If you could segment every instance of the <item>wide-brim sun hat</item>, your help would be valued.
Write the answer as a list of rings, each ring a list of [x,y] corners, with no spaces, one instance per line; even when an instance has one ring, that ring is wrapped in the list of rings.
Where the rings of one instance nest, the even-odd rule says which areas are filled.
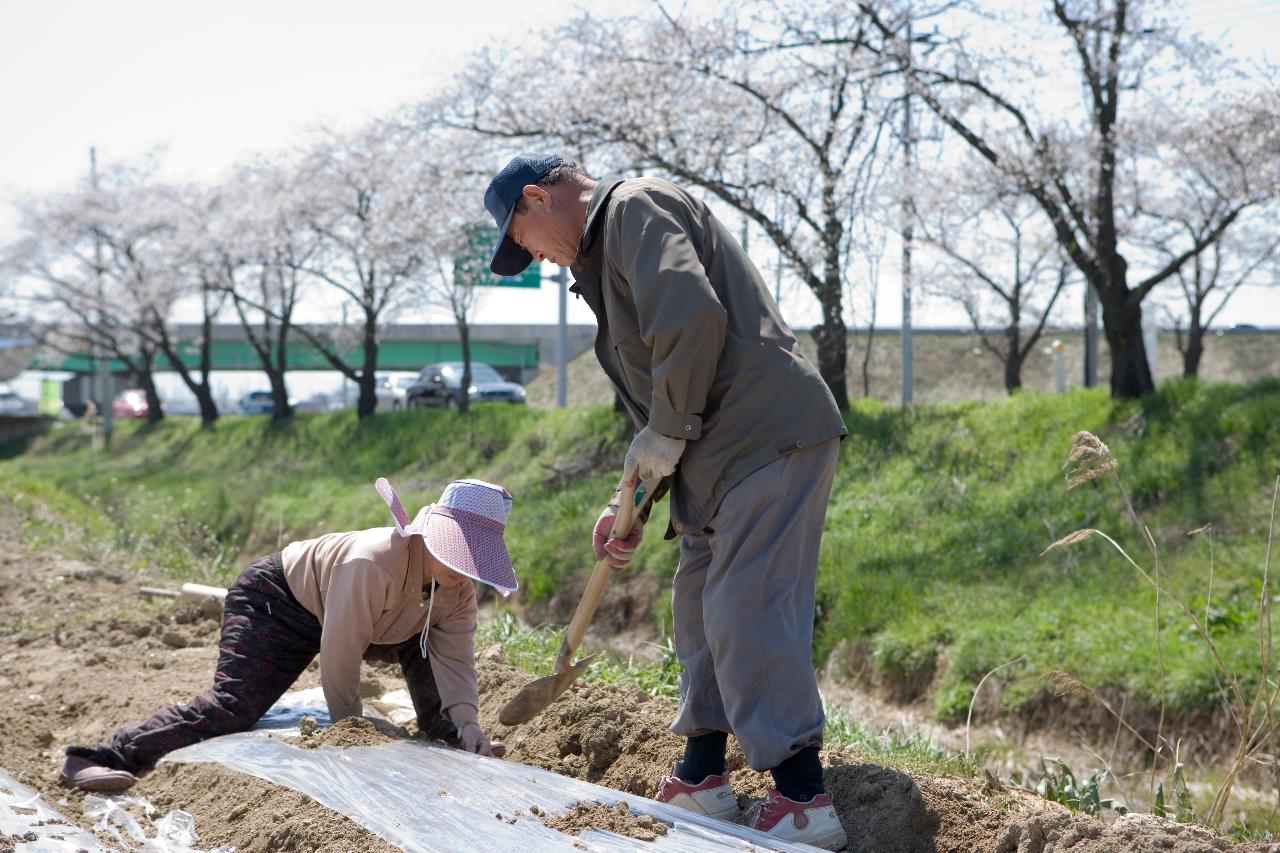
[[[503,537],[513,500],[511,495],[500,486],[477,480],[460,480],[449,483],[436,503],[422,508],[414,519],[410,520],[393,488],[385,478],[379,478],[374,487],[387,503],[401,535],[421,535],[429,551],[451,570],[491,586],[506,596],[518,589],[519,584]]]

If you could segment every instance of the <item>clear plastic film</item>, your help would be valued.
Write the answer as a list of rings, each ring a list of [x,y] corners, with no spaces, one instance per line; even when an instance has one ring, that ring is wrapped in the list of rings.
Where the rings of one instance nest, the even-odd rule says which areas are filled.
[[[268,717],[268,728],[216,738],[172,753],[163,760],[183,763],[214,762],[303,793],[409,853],[484,849],[488,853],[527,853],[532,850],[588,850],[709,851],[746,850],[813,851],[811,846],[780,843],[750,829],[519,763],[483,757],[419,741],[400,741],[377,747],[302,749],[271,737],[288,728],[288,715],[315,714],[297,694],[287,694]],[[577,838],[554,831],[529,813],[533,805],[552,815],[570,811],[578,801],[613,805],[625,801],[634,815],[648,815],[669,825],[668,835],[646,841],[590,829]]]
[[[203,853],[195,846],[198,840],[193,816],[181,810],[171,811],[158,820],[150,820],[156,810],[146,798],[124,797],[102,797],[88,794],[84,800],[84,815],[96,819],[94,830],[112,835],[124,850],[148,853]],[[141,825],[123,805],[132,805],[142,808],[155,831],[150,837]],[[234,853],[235,847],[225,844],[208,853]]]
[[[14,853],[76,853],[81,850],[87,853],[111,853],[94,836],[80,829],[43,801],[35,792],[19,783],[4,770],[0,768],[0,832],[17,839],[23,839],[14,845]]]

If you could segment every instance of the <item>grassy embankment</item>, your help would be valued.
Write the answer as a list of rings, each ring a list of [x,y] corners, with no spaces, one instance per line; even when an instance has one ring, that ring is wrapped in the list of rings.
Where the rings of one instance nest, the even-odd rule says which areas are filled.
[[[1280,463],[1280,383],[1272,380],[1242,386],[1171,383],[1147,401],[1115,403],[1099,390],[900,410],[863,402],[847,415],[852,438],[845,443],[828,518],[820,578],[817,654],[909,697],[928,696],[941,717],[963,720],[974,686],[989,670],[1021,656],[986,683],[1008,711],[1033,706],[1046,696],[1045,672],[1065,669],[1100,689],[1124,693],[1130,713],[1156,708],[1161,693],[1152,589],[1098,539],[1040,557],[1047,544],[1077,527],[1097,527],[1115,535],[1133,554],[1143,551],[1138,534],[1124,526],[1116,490],[1095,483],[1067,494],[1061,467],[1072,433],[1087,428],[1110,444],[1139,512],[1161,544],[1169,572],[1202,609],[1209,565],[1206,537],[1187,538],[1186,530],[1214,523],[1215,577],[1207,612],[1223,654],[1241,665],[1257,656],[1256,614],[1272,488]],[[320,531],[386,524],[388,515],[370,486],[386,474],[410,505],[430,500],[451,477],[474,476],[503,483],[518,497],[508,536],[521,576],[523,602],[544,601],[571,577],[586,571],[585,533],[612,485],[629,431],[606,407],[545,412],[481,406],[466,420],[445,412],[404,412],[357,423],[349,413],[307,417],[274,429],[265,419],[228,418],[209,431],[175,420],[153,429],[124,426],[110,460],[94,455],[79,427],[65,427],[0,465],[0,494],[24,512],[30,537],[63,548],[104,548],[122,569],[161,567],[176,578],[226,583],[246,558]],[[1163,648],[1167,708],[1174,713],[1211,709],[1217,697],[1207,652],[1178,613],[1166,608]],[[667,511],[661,506],[634,568],[665,587],[675,567],[675,549],[661,538]],[[653,621],[661,631],[670,610],[660,604]]]

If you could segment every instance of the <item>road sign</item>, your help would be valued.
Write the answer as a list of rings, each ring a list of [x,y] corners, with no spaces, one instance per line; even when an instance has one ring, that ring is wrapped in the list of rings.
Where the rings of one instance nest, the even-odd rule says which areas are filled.
[[[477,225],[470,229],[464,251],[455,263],[455,276],[473,286],[486,286],[536,288],[541,286],[541,264],[535,261],[519,276],[501,277],[490,272],[489,265],[497,239],[498,232],[495,227],[486,225]]]

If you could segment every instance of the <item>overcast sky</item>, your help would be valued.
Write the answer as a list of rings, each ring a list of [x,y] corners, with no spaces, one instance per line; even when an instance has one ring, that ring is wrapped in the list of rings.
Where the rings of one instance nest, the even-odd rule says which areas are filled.
[[[449,75],[470,50],[515,38],[571,15],[579,4],[565,0],[472,0],[460,3],[308,0],[225,0],[219,4],[147,0],[37,0],[0,2],[0,219],[0,244],[14,236],[15,215],[7,202],[19,194],[69,187],[88,170],[88,147],[96,145],[103,160],[129,159],[162,145],[167,176],[211,181],[249,154],[289,147],[315,124],[352,125],[420,96]],[[1224,37],[1238,54],[1257,58],[1280,41],[1280,0],[1193,0],[1188,9],[1192,24],[1216,40]],[[554,287],[535,292],[505,291],[488,296],[481,309],[480,322],[554,322],[557,313]],[[1223,321],[1280,324],[1279,299],[1243,298]],[[900,292],[891,276],[882,287],[881,324],[898,323]],[[783,300],[791,322],[804,326],[813,321],[807,301],[797,294]],[[960,319],[927,304],[917,311],[918,322],[953,323]],[[571,322],[591,322],[590,313],[580,303],[571,305]],[[607,6],[620,9],[628,0],[616,0]],[[591,2],[590,8],[603,11],[606,4]]]

